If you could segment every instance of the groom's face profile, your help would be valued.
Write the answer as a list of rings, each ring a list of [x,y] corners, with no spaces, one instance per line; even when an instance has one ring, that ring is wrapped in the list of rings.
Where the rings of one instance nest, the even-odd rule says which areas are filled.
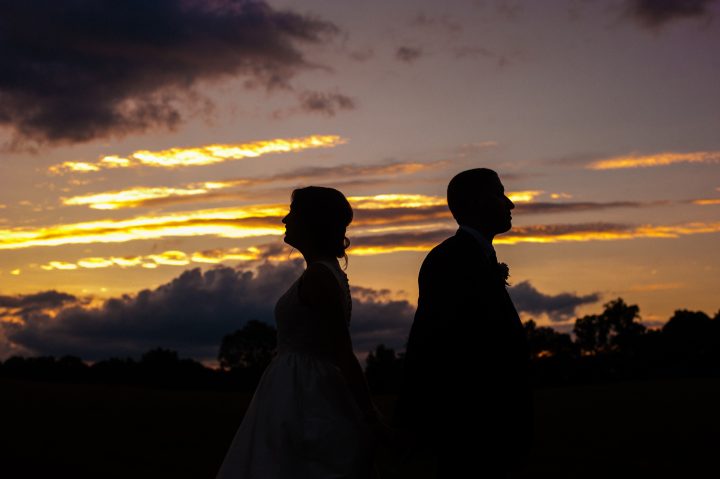
[[[511,229],[511,210],[515,208],[513,203],[505,194],[504,186],[495,172],[484,168],[462,171],[452,179],[448,187],[448,203],[452,213],[458,223],[473,227],[489,239],[498,234],[503,233]]]
[[[488,232],[494,235],[503,233],[509,231],[512,226],[512,218],[511,211],[515,206],[513,202],[505,195],[505,189],[497,175],[493,180],[486,181],[484,185],[478,185],[479,194],[477,206],[477,215],[478,221],[488,229]]]

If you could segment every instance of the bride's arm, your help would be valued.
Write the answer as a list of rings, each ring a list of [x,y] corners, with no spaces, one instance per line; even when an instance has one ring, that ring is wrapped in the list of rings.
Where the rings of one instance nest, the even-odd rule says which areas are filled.
[[[336,278],[325,266],[310,264],[302,278],[299,291],[301,302],[309,306],[317,312],[321,327],[320,335],[318,343],[319,353],[327,357],[338,366],[367,421],[374,422],[378,420],[378,415],[370,394],[362,368],[353,352],[352,344],[347,323],[346,323],[343,304],[346,298]]]

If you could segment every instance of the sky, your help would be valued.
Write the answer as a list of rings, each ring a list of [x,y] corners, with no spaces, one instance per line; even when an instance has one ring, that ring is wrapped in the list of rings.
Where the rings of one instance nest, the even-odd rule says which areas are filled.
[[[9,0],[0,5],[0,50],[5,60],[0,75],[0,360],[13,355],[72,354],[89,360],[134,355],[162,346],[212,364],[222,337],[254,318],[272,323],[273,303],[304,270],[301,256],[282,243],[283,224],[292,189],[308,185],[335,186],[348,197],[355,211],[347,271],[355,297],[351,333],[360,355],[382,343],[402,350],[417,300],[417,273],[426,252],[456,230],[445,203],[446,183],[459,171],[480,166],[497,170],[515,207],[513,230],[494,239],[499,259],[510,266],[510,292],[523,319],[570,332],[576,317],[600,312],[604,303],[618,297],[639,306],[644,324],[658,328],[679,308],[715,313],[720,307],[720,90],[720,0],[409,1],[351,1],[131,0]]]

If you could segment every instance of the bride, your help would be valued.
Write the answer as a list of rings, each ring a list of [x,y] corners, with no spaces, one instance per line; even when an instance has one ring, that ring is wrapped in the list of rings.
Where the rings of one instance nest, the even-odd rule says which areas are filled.
[[[378,419],[361,367],[354,355],[348,328],[351,310],[351,300],[347,278],[340,267],[337,258],[347,258],[345,250],[350,243],[344,235],[353,215],[351,207],[342,193],[334,189],[310,186],[293,191],[289,214],[282,220],[286,227],[285,242],[302,252],[307,265],[304,272],[278,301],[275,308],[278,352],[265,371],[216,479],[374,478],[371,429]]]

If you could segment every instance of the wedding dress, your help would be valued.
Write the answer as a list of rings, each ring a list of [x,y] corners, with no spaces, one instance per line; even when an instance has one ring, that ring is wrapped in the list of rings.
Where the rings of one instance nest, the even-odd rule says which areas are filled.
[[[317,352],[323,350],[321,342],[326,336],[321,323],[312,309],[300,302],[298,288],[302,275],[277,302],[275,310],[278,345],[277,354],[264,373],[218,474],[217,479],[322,479],[339,478],[366,479],[375,477],[372,461],[371,433],[340,369]],[[349,325],[351,304],[347,279],[337,263],[319,261],[331,270],[340,283],[345,296],[345,320]]]

